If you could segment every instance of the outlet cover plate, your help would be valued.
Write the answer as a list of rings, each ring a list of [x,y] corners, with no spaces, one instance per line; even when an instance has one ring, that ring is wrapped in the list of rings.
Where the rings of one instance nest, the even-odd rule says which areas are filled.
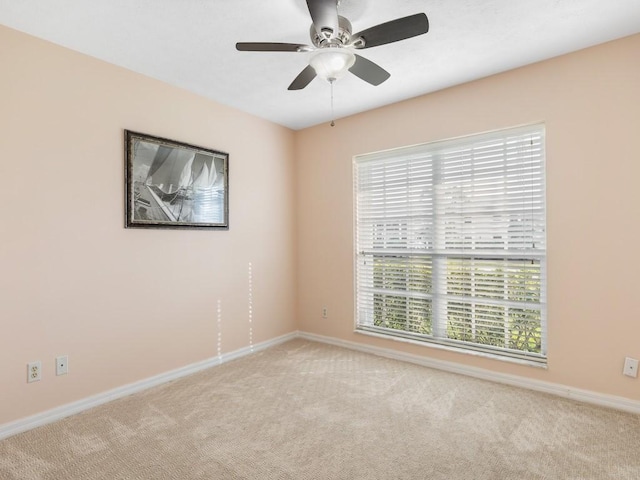
[[[636,378],[638,373],[638,368],[639,362],[637,359],[626,357],[623,370],[623,374],[630,377]]]
[[[30,383],[42,380],[41,379],[41,374],[42,368],[41,361],[37,361],[33,362],[29,362],[27,365],[27,382]]]
[[[56,357],[56,374],[57,376],[64,375],[68,373],[68,356],[66,355],[62,355],[64,356],[60,356]]]

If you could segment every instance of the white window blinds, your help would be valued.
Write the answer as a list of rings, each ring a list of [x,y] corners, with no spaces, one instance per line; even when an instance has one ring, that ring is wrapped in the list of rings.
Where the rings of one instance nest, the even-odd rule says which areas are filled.
[[[546,344],[546,277],[544,158],[544,126],[536,125],[355,157],[354,167],[356,242],[356,287],[357,329],[405,337],[538,362],[545,362]]]

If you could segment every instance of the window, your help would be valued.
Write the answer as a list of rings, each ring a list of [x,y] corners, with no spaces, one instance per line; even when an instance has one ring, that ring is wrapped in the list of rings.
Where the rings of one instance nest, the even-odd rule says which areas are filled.
[[[354,161],[356,252],[356,329],[361,331],[406,338],[546,364],[546,271],[544,141],[544,126],[535,125],[359,156]]]

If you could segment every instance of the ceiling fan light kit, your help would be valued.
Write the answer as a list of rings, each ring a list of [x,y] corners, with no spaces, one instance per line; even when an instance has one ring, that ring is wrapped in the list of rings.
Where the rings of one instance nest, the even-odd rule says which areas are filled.
[[[343,77],[355,63],[356,57],[354,53],[347,49],[338,47],[326,48],[317,50],[312,53],[309,62],[315,71],[317,76],[326,80],[332,82]]]
[[[377,64],[355,53],[354,51],[392,43],[427,33],[429,29],[429,23],[426,14],[422,13],[396,19],[353,34],[351,24],[348,19],[338,15],[338,0],[307,0],[307,5],[312,21],[310,32],[312,46],[308,45],[270,42],[240,42],[235,45],[238,51],[269,52],[311,52],[309,64],[294,80],[287,89],[298,90],[305,88],[316,76],[326,79],[331,83],[345,75],[348,71],[373,86],[379,85],[389,78],[390,74]]]

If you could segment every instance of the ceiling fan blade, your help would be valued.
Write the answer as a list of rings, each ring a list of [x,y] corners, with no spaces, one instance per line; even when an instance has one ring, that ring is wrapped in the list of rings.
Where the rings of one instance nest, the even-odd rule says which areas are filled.
[[[316,76],[316,72],[314,68],[308,65],[293,81],[288,88],[288,90],[299,90],[305,88]]]
[[[397,19],[375,26],[352,35],[352,39],[356,40],[361,37],[364,41],[364,45],[360,46],[356,43],[354,48],[369,48],[387,44],[402,40],[427,33],[429,29],[429,24],[427,16],[423,13],[417,14]]]
[[[338,28],[339,24],[337,6],[337,0],[307,0],[307,4],[313,23],[318,34],[320,34],[324,28],[329,28],[333,32],[332,37],[336,35],[339,30]]]
[[[240,42],[236,44],[236,49],[239,51],[283,52],[294,52],[307,51],[312,48],[306,45],[298,44],[263,42]]]
[[[379,85],[385,81],[390,77],[391,74],[375,63],[367,59],[356,54],[356,61],[349,71],[363,80],[375,86]]]

